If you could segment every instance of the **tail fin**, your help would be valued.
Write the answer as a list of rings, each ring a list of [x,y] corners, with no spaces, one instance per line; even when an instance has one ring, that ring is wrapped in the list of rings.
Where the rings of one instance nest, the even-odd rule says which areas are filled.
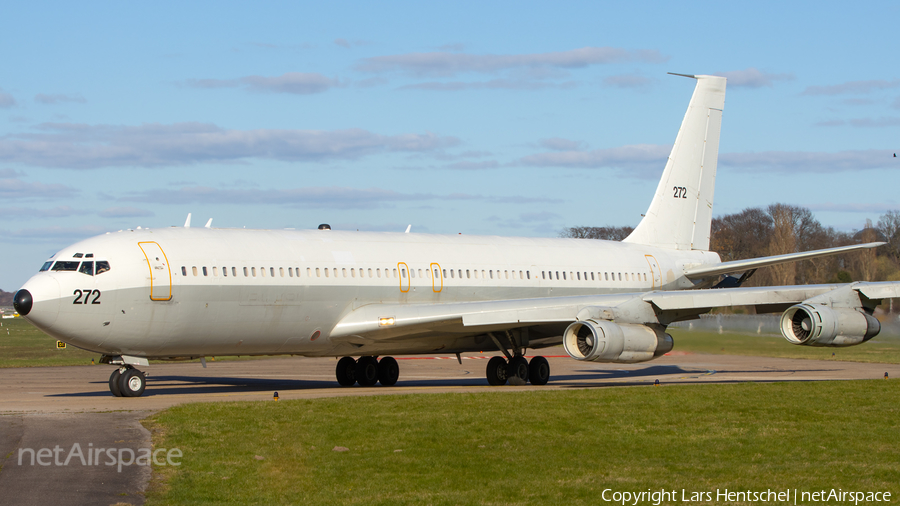
[[[717,76],[698,75],[688,76],[697,80],[695,89],[654,197],[645,216],[635,229],[624,241],[680,250],[708,250],[709,243],[720,128],[725,95],[726,78]]]

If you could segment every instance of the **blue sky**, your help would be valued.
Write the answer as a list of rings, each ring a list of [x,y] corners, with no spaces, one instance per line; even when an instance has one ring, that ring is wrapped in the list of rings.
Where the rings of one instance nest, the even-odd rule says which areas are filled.
[[[892,209],[898,209],[900,102],[898,3],[876,1],[852,7],[833,2],[692,2],[689,7],[651,2],[517,2],[416,2],[152,3],[21,3],[5,6],[0,39],[0,288],[14,292],[55,251],[82,238],[124,228],[182,225],[189,211],[198,227],[211,217],[217,227],[312,228],[326,221],[336,229],[401,231],[411,224],[413,232],[553,236],[569,225],[635,225],[647,207],[693,89],[693,81],[665,73],[723,74],[729,77],[720,149],[715,215],[781,202],[810,207],[823,224],[850,231]]]

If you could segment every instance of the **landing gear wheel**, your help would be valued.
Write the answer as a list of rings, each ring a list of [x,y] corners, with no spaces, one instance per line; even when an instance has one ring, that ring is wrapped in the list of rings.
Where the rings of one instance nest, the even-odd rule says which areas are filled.
[[[112,394],[117,397],[122,397],[122,393],[119,388],[119,381],[121,373],[119,368],[116,368],[111,375],[109,379],[109,388]]]
[[[502,357],[494,356],[489,361],[487,365],[486,372],[488,383],[493,386],[498,386],[506,384],[508,379],[507,366],[506,360]]]
[[[508,368],[508,379],[511,385],[523,385],[527,383],[529,375],[529,368],[527,359],[521,356],[516,356],[509,361]]]
[[[534,385],[544,385],[548,382],[550,374],[549,364],[547,359],[541,356],[537,356],[532,358],[528,366],[528,373],[529,381]]]
[[[399,377],[399,366],[396,360],[392,357],[383,357],[378,362],[377,371],[378,381],[384,386],[391,386],[395,385]]]
[[[355,372],[357,361],[351,357],[343,357],[338,362],[336,368],[336,376],[338,383],[342,386],[353,386],[356,381]]]
[[[140,371],[136,369],[128,369],[123,373],[121,374],[118,383],[121,394],[125,397],[138,397],[142,395],[146,386],[146,380],[144,374]]]
[[[378,361],[374,357],[368,356],[364,356],[357,360],[355,372],[356,381],[362,386],[372,386],[376,384],[378,380]]]

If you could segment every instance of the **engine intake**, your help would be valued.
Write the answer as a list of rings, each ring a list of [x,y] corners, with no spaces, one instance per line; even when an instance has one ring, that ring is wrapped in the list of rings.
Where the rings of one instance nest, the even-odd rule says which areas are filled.
[[[793,344],[813,346],[831,346],[836,347],[857,345],[869,340],[880,332],[881,328],[880,322],[872,316],[864,312],[852,309],[833,309],[825,306],[802,303],[790,307],[783,314],[780,321],[781,331],[786,340]]]
[[[563,341],[566,352],[574,359],[598,362],[629,363],[644,362],[663,355],[672,349],[674,344],[672,337],[660,329],[641,324],[617,324],[609,321],[589,319],[575,322],[568,326],[563,335]]]

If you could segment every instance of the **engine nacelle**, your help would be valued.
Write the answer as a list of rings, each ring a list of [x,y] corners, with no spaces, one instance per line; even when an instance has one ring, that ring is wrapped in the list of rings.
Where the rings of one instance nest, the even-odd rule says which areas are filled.
[[[786,340],[793,344],[815,346],[832,346],[836,347],[857,345],[870,339],[879,333],[881,329],[880,322],[869,314],[852,309],[833,309],[826,306],[802,303],[790,307],[783,314],[780,321],[781,331]]]
[[[663,355],[673,348],[673,338],[661,330],[646,325],[634,324],[617,324],[609,321],[589,319],[575,322],[568,326],[563,335],[563,341],[566,352],[575,359],[597,362],[634,363],[647,361]]]

